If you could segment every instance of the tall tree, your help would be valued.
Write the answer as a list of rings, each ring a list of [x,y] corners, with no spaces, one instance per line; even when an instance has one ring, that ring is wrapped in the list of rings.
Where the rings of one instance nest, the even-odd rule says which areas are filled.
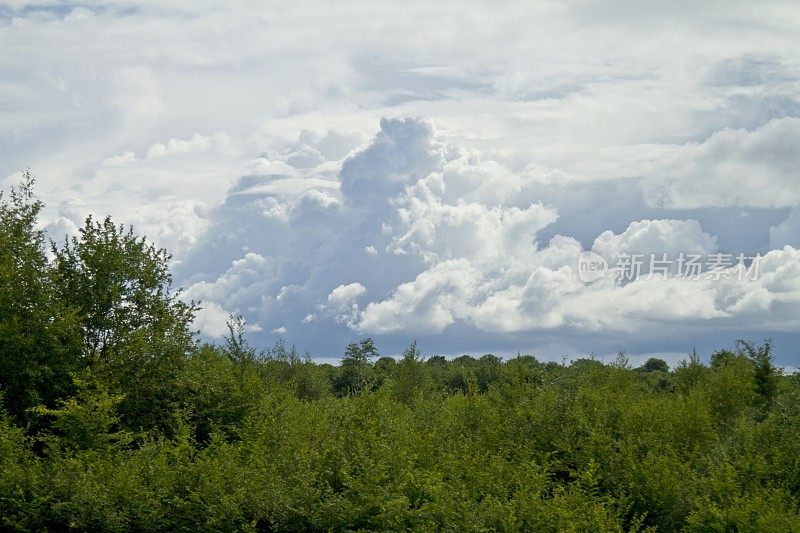
[[[772,408],[777,394],[778,382],[781,370],[774,365],[774,357],[772,354],[772,341],[768,338],[761,346],[757,346],[752,342],[744,340],[738,340],[737,345],[739,352],[749,360],[753,366],[756,392],[758,399],[759,406],[764,416]]]
[[[392,383],[392,391],[395,397],[400,401],[406,403],[410,403],[414,400],[421,397],[433,389],[433,383],[430,372],[430,367],[425,365],[421,350],[418,348],[416,339],[404,351],[396,369],[394,379]]]
[[[372,338],[365,338],[359,343],[354,342],[347,345],[338,374],[334,382],[334,388],[341,395],[352,395],[371,388],[374,380],[373,371],[370,363],[373,358],[380,356]]]
[[[53,246],[55,278],[63,301],[77,310],[83,342],[83,359],[86,367],[108,382],[111,391],[126,390],[126,396],[120,406],[131,425],[145,427],[160,424],[165,412],[169,410],[174,392],[173,381],[185,357],[195,347],[191,325],[196,305],[181,301],[179,291],[172,290],[172,279],[169,269],[170,256],[143,237],[137,237],[131,228],[115,225],[109,217],[98,223],[89,216],[77,237],[67,240],[62,247]]]
[[[75,370],[80,349],[80,337],[76,334],[74,314],[58,300],[51,279],[45,249],[45,236],[37,226],[37,219],[43,205],[33,193],[34,177],[26,171],[21,183],[6,196],[0,191],[0,387],[6,391],[3,396],[6,409],[20,423],[27,423],[27,409],[40,404],[54,406],[56,400],[63,397],[72,390],[71,372]]]

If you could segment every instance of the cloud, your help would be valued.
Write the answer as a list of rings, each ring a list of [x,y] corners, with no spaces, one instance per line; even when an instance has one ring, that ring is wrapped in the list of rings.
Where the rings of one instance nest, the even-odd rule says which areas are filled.
[[[675,149],[666,157],[656,161],[649,171],[650,179],[643,182],[645,196],[650,205],[684,208],[739,206],[770,208],[789,207],[800,203],[800,190],[797,186],[800,153],[796,148],[800,142],[800,118],[775,118],[753,131],[727,128],[717,132],[701,143],[690,143]]]
[[[362,313],[358,328],[365,333],[416,332],[441,332],[458,321],[469,323],[486,332],[511,332],[561,330],[605,332],[633,332],[656,326],[679,324],[686,328],[738,327],[782,331],[792,330],[800,324],[800,315],[796,310],[800,300],[800,285],[797,259],[800,255],[797,249],[787,248],[770,252],[762,259],[760,277],[756,280],[740,281],[731,273],[728,280],[696,280],[643,278],[624,285],[615,284],[610,276],[588,286],[578,281],[573,267],[568,264],[556,269],[541,266],[534,269],[523,283],[499,284],[472,268],[464,260],[443,262],[421,274],[412,282],[401,285],[386,301],[369,303]]]
[[[414,183],[418,179],[439,168],[445,157],[445,145],[435,138],[433,126],[425,120],[405,118],[397,119],[382,119],[380,131],[365,149],[345,160],[340,173],[342,191],[345,196],[352,199],[365,197],[382,198],[390,197],[402,191],[404,186]]]
[[[185,299],[198,301],[211,307],[216,317],[221,313],[228,314],[243,314],[249,311],[248,307],[259,301],[260,294],[256,291],[270,286],[269,280],[274,277],[274,260],[251,252],[245,254],[242,258],[234,260],[228,269],[214,280],[197,282],[188,286],[182,295]]]
[[[440,332],[460,318],[458,310],[469,297],[474,288],[474,279],[477,274],[467,261],[462,259],[444,261],[418,275],[414,281],[401,284],[394,291],[391,297],[379,302],[370,302],[360,315],[355,327],[365,333],[377,334],[414,331],[420,333]]]
[[[796,294],[790,267],[797,252],[792,247],[766,255],[762,279],[746,283],[718,280],[641,279],[618,285],[610,275],[587,286],[576,274],[578,257],[586,248],[576,238],[552,233],[546,242],[541,236],[560,220],[557,206],[534,201],[538,195],[555,198],[548,190],[558,186],[542,178],[542,169],[516,171],[453,143],[426,119],[385,120],[372,142],[348,155],[338,173],[332,173],[326,159],[313,168],[241,177],[231,188],[221,206],[209,214],[209,225],[195,247],[207,262],[185,261],[194,268],[186,295],[215,302],[227,312],[245,313],[250,321],[264,326],[264,335],[330,339],[331,335],[430,336],[466,328],[492,335],[580,332],[584,335],[630,334],[669,324],[698,329],[736,326],[785,329],[799,321],[791,310]],[[588,247],[613,264],[622,253],[710,254],[719,251],[719,242],[696,219],[636,219],[618,232],[599,229]],[[282,161],[288,152],[278,149],[267,162]],[[354,169],[369,168],[364,176]],[[767,316],[783,317],[771,323]]]
[[[166,143],[157,143],[153,145],[147,150],[147,158],[176,154],[189,154],[206,152],[216,144],[218,150],[231,142],[224,133],[218,133],[211,137],[196,133],[189,139],[185,140],[172,138]]]
[[[360,296],[366,292],[366,288],[358,282],[345,285],[340,285],[330,292],[327,298],[328,305],[331,306],[335,309],[339,309],[347,306],[351,304]]]
[[[198,322],[214,336],[229,312],[241,312],[262,331],[252,331],[255,343],[273,342],[278,334],[321,353],[358,335],[379,333],[391,351],[418,333],[443,350],[554,347],[603,345],[627,349],[664,339],[675,324],[696,337],[729,338],[733,326],[756,332],[792,328],[791,247],[797,247],[798,80],[797,25],[791,2],[729,3],[723,20],[716,9],[683,3],[666,9],[632,9],[629,4],[542,3],[501,9],[443,1],[424,8],[371,3],[256,6],[243,2],[220,9],[204,2],[125,1],[75,5],[11,3],[0,15],[0,179],[6,187],[30,165],[47,206],[42,222],[53,237],[76,231],[87,214],[112,214],[173,252],[176,280],[209,306]],[[578,254],[590,248],[610,257],[626,251],[775,251],[771,284],[734,285],[653,281],[613,286],[580,284],[573,274]],[[328,296],[338,287],[357,283],[365,289],[341,311],[328,309]],[[673,352],[685,349],[675,335],[663,340]]]
[[[435,262],[450,258],[465,258],[486,268],[528,261],[535,248],[536,233],[557,219],[556,211],[541,204],[532,204],[523,209],[515,207],[489,206],[483,203],[458,201],[454,204],[444,203],[440,195],[448,187],[439,173],[426,179],[420,180],[394,201],[400,220],[397,235],[386,250],[396,254],[416,253],[426,262]]]
[[[795,207],[790,212],[788,218],[776,226],[770,227],[769,232],[769,243],[771,248],[780,248],[786,245],[790,245],[800,249],[800,207]]]
[[[135,161],[136,159],[135,153],[130,151],[126,151],[121,154],[113,156],[107,158],[103,161],[103,165],[109,166],[118,165],[123,165]]]
[[[715,237],[704,232],[698,221],[694,220],[641,220],[630,224],[626,230],[618,235],[610,231],[605,231],[596,238],[592,246],[592,251],[604,257],[609,264],[615,264],[621,254],[653,254],[666,255],[671,258],[675,258],[680,254],[695,254],[706,255],[716,251],[718,247]]]
[[[342,284],[333,289],[327,297],[327,303],[318,305],[318,309],[325,310],[335,318],[336,322],[352,325],[358,316],[358,307],[357,300],[367,292],[366,288],[359,283],[351,283],[346,285]],[[310,321],[307,316],[302,320],[306,323]]]
[[[212,301],[203,302],[200,308],[196,313],[195,317],[194,326],[205,335],[216,338],[220,338],[227,333],[227,324],[230,314],[218,304]]]
[[[163,109],[164,105],[161,99],[159,85],[157,78],[150,67],[146,65],[120,67],[114,74],[111,79],[112,92],[111,103],[120,110],[126,121],[133,124],[137,127],[147,124],[156,119],[159,114]]]

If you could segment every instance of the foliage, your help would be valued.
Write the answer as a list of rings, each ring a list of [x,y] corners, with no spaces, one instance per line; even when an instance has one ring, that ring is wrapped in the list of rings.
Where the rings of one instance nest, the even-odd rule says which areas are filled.
[[[97,223],[89,216],[78,237],[67,240],[62,247],[52,245],[54,260],[51,268],[56,291],[64,304],[76,312],[83,341],[82,367],[93,371],[97,378],[105,382],[112,393],[125,395],[120,408],[125,425],[137,430],[157,427],[170,432],[174,418],[171,413],[177,401],[171,384],[177,377],[188,353],[194,348],[193,335],[189,328],[195,308],[194,304],[180,300],[180,291],[171,291],[171,277],[168,266],[170,258],[165,250],[157,248],[143,237],[137,237],[131,228],[115,225],[108,217]]]
[[[645,363],[642,368],[646,372],[667,372],[669,369],[667,362],[662,359],[656,358],[649,358]]]
[[[0,388],[5,389],[4,406],[16,422],[26,426],[30,421],[25,411],[39,404],[54,406],[58,399],[71,392],[72,384],[70,374],[78,365],[80,337],[75,329],[75,315],[57,297],[45,251],[44,233],[37,228],[37,216],[44,205],[33,196],[33,178],[27,171],[18,188],[12,189],[7,200],[0,191]]]

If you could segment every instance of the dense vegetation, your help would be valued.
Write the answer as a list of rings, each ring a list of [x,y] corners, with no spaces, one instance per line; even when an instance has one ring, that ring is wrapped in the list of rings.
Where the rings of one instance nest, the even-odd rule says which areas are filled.
[[[40,208],[29,176],[0,203],[0,528],[7,530],[374,530],[773,531],[800,530],[800,378],[783,375],[773,364],[770,344],[737,343],[735,350],[712,353],[708,366],[695,353],[671,371],[659,358],[633,369],[622,354],[613,365],[583,358],[569,364],[543,363],[526,354],[504,361],[496,357],[424,358],[413,343],[399,360],[381,356],[370,338],[346,346],[340,366],[317,364],[280,344],[260,352],[247,345],[242,319],[233,318],[224,345],[201,344],[190,329],[196,305],[184,303],[171,287],[167,254],[113,222],[88,220],[78,237],[49,247],[36,223]]]

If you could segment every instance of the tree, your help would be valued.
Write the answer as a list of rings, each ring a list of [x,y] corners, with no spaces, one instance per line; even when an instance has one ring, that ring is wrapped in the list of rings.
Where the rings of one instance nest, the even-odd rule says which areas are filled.
[[[676,384],[679,389],[685,393],[700,383],[705,378],[708,369],[702,362],[695,348],[693,348],[688,360],[682,360],[677,366],[675,370]]]
[[[502,369],[502,360],[498,357],[492,354],[485,354],[478,359],[478,363],[476,371],[476,376],[479,388],[482,392],[488,390],[490,385],[498,380]]]
[[[170,255],[122,225],[116,226],[108,216],[100,223],[88,217],[78,237],[66,240],[62,247],[52,246],[54,257],[54,276],[61,300],[76,311],[83,343],[83,365],[107,382],[111,393],[125,391],[126,395],[120,406],[128,423],[137,427],[163,426],[170,416],[175,392],[174,380],[188,353],[195,348],[193,333],[189,328],[197,305],[180,300],[180,291],[172,291],[169,269]]]
[[[740,352],[750,361],[753,366],[756,391],[759,401],[759,406],[764,414],[772,408],[777,392],[780,369],[774,366],[774,357],[772,354],[772,343],[770,339],[766,339],[760,347],[749,341],[743,340],[737,340],[737,346]]]
[[[356,365],[369,364],[372,359],[380,356],[372,338],[365,338],[359,343],[351,343],[346,347],[344,356],[342,360],[342,365]]]
[[[426,364],[433,366],[443,366],[447,365],[447,361],[445,357],[441,355],[436,355],[427,357]]]
[[[738,357],[741,357],[738,354],[726,349],[721,349],[723,350],[718,350],[712,353],[710,360],[711,366],[713,368],[720,368],[725,366]]]
[[[122,346],[134,335],[146,332],[188,347],[192,335],[188,328],[196,308],[194,304],[181,301],[178,292],[171,291],[172,278],[169,269],[170,257],[164,249],[157,248],[144,237],[137,237],[131,227],[116,226],[108,216],[101,222],[95,222],[89,215],[78,237],[66,240],[62,248],[52,245],[58,286],[62,297],[79,311],[84,344],[84,355],[91,364],[113,359]]]
[[[0,388],[5,389],[4,403],[8,412],[18,423],[25,425],[29,420],[26,410],[39,404],[55,407],[57,401],[70,393],[73,388],[70,373],[76,369],[80,348],[80,339],[75,330],[75,314],[57,298],[45,253],[44,234],[37,227],[37,218],[44,204],[33,196],[34,177],[26,171],[21,182],[7,197],[0,191]]]
[[[755,370],[753,365],[746,356],[726,350],[720,350],[713,353],[711,357],[711,370],[708,374],[706,382],[706,389],[709,394],[709,400],[716,420],[723,425],[730,425],[736,422],[739,416],[753,406],[756,396]]]
[[[503,366],[502,375],[502,379],[507,383],[512,384],[517,387],[524,383],[529,384],[541,384],[543,375],[542,365],[533,355],[523,355],[519,354],[511,359],[507,360]]]
[[[229,359],[233,362],[241,365],[255,361],[257,357],[255,350],[251,348],[245,337],[246,321],[242,315],[231,315],[226,323],[229,333],[228,335],[224,335],[225,345],[225,352]],[[279,345],[283,350],[283,344]]]
[[[642,370],[646,372],[654,372],[658,371],[663,372],[669,372],[669,367],[666,361],[662,359],[658,358],[649,358],[642,367]]]
[[[428,366],[424,364],[424,360],[415,340],[405,349],[396,369],[394,378],[391,384],[392,391],[395,397],[400,401],[405,403],[409,403],[432,389],[433,383]]]
[[[453,359],[448,363],[447,368],[446,382],[448,391],[461,391],[465,393],[469,392],[474,389],[477,391],[478,387],[476,375],[476,370],[479,362],[471,356],[467,355],[463,355]]]
[[[59,431],[58,444],[70,450],[81,450],[90,449],[101,450],[116,446],[123,447],[131,442],[132,435],[124,431],[118,431],[118,418],[116,407],[123,395],[112,396],[98,383],[86,382],[79,378],[75,378],[76,390],[75,396],[59,401],[59,408],[53,409],[38,405],[35,411],[41,415],[54,418],[53,427]]]
[[[390,380],[395,373],[397,366],[397,362],[393,357],[383,356],[374,361],[373,367],[375,376],[375,385],[378,387],[382,387],[386,382]]]
[[[366,389],[371,388],[372,374],[370,364],[372,358],[380,356],[372,338],[365,338],[359,343],[354,342],[347,345],[334,386],[335,390],[340,394],[357,394]]]

